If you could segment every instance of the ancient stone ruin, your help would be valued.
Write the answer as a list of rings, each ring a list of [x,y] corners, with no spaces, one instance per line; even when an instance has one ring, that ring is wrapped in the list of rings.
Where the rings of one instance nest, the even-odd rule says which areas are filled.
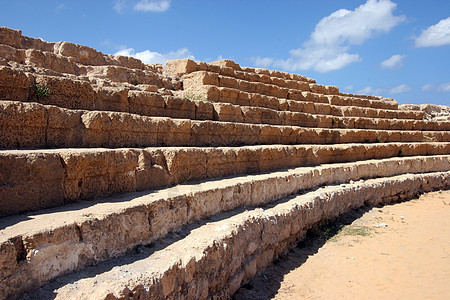
[[[324,86],[305,76],[270,70],[243,67],[229,60],[207,63],[185,59],[168,62],[164,65],[147,65],[134,58],[106,55],[88,47],[66,42],[51,43],[21,35],[21,31],[0,27],[0,299],[18,298],[27,293],[29,298],[46,299],[145,299],[185,299],[228,298],[252,277],[304,237],[308,229],[357,207],[404,200],[422,192],[450,188],[450,122],[445,107],[399,106],[393,99],[341,93],[336,86]]]

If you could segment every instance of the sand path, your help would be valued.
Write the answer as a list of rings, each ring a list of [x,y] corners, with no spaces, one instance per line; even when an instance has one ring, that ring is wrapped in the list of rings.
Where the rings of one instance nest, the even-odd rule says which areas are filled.
[[[378,208],[367,208],[355,211],[343,217],[333,226],[326,227],[320,232],[310,236],[296,248],[277,261],[251,282],[239,290],[235,297],[237,299],[410,299],[450,299],[450,191],[440,191],[426,194],[417,199]]]

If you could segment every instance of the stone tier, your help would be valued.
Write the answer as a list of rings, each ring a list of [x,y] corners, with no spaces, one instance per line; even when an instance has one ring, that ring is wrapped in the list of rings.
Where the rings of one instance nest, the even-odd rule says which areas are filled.
[[[332,88],[310,83],[299,82],[283,87],[269,83],[257,81],[251,82],[233,77],[205,71],[197,71],[182,76],[184,90],[195,95],[196,90],[204,85],[208,85],[210,90],[208,96],[212,98],[216,94],[224,93],[223,88],[227,88],[226,92],[229,97],[233,97],[232,92],[234,91],[236,99],[243,98],[250,98],[250,102],[255,97],[273,97],[283,99],[314,102],[319,103],[329,103],[334,105],[347,106],[368,107],[372,108],[398,110],[397,102],[391,101],[373,100],[362,98],[343,96]],[[215,97],[207,100],[217,100]],[[215,91],[212,87],[216,87]]]
[[[3,117],[0,121],[0,132],[2,136],[0,148],[7,149],[47,148],[64,147],[111,147],[182,146],[227,146],[267,144],[318,144],[363,143],[418,142],[450,142],[450,131],[437,130],[450,124],[444,123],[433,131],[405,130],[388,130],[384,128],[395,128],[395,122],[373,122],[377,120],[346,119],[342,118],[338,121],[328,120],[328,126],[341,126],[354,129],[327,128],[326,120],[315,117],[299,122],[309,127],[239,123],[243,120],[230,119],[223,111],[219,111],[220,119],[233,122],[193,120],[187,119],[174,119],[166,117],[150,117],[133,114],[101,111],[73,110],[33,103],[10,101],[0,101],[0,112]],[[438,123],[429,122],[433,127]],[[398,122],[399,128],[404,124]],[[319,128],[308,128],[313,125]],[[383,128],[381,129],[365,129],[367,128]],[[262,123],[261,118],[256,123]]]
[[[179,293],[195,293],[196,289],[183,286],[189,283],[207,285],[198,291],[211,295],[224,291],[232,294],[245,279],[251,278],[257,270],[264,268],[278,255],[291,246],[313,225],[367,203],[376,204],[412,197],[418,192],[450,187],[450,172],[446,171],[450,165],[449,156],[428,157],[396,158],[354,163],[327,165],[316,168],[300,168],[266,174],[210,181],[146,194],[138,194],[101,201],[87,205],[69,206],[62,210],[43,211],[28,215],[26,220],[17,217],[1,219],[0,228],[7,228],[0,239],[2,253],[0,289],[2,295],[11,296],[40,286],[62,274],[96,264],[96,284],[90,284],[86,272],[75,274],[75,286],[68,283],[64,278],[56,281],[60,285],[55,293],[61,297],[73,296],[75,292],[82,298],[93,294],[95,299],[106,299],[109,293],[119,298],[121,292],[136,294],[146,291],[159,291],[156,295],[165,297]],[[151,244],[148,250],[142,249],[146,256],[134,261],[133,247]],[[127,256],[102,264],[97,263],[123,254]],[[202,268],[198,264],[208,255],[212,255]],[[330,185],[310,192],[304,191],[324,184]],[[405,175],[413,166],[419,174]],[[214,215],[208,222],[193,222]],[[174,230],[177,234],[158,240]],[[140,278],[128,280],[136,271]],[[223,280],[215,280],[216,274],[221,274]],[[248,238],[239,237],[245,231]],[[151,280],[156,274],[161,278]],[[234,287],[227,291],[229,283]],[[245,212],[238,207],[247,207]],[[45,287],[40,292],[49,292]],[[221,268],[227,268],[222,275]],[[115,264],[123,267],[112,268]],[[217,213],[232,211],[222,215]]]
[[[259,172],[266,172],[282,168],[319,165],[325,163],[334,163],[403,156],[450,155],[450,143],[387,143],[379,144],[318,145],[225,147],[213,148],[162,147],[156,148],[94,149],[18,150],[0,150],[0,169],[3,170],[0,188],[0,217],[50,207],[60,206],[81,200],[173,185],[191,181],[237,174],[247,174]]]

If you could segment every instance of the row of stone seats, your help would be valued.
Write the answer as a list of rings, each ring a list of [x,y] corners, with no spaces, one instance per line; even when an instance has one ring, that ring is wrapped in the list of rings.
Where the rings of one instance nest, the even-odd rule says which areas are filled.
[[[337,117],[326,115],[315,115],[307,113],[293,112],[298,103],[293,101],[285,102],[291,110],[287,111],[279,111],[258,107],[250,107],[191,100],[160,94],[156,86],[149,85],[145,87],[146,91],[115,87],[102,86],[94,87],[87,81],[77,80],[69,78],[30,74],[7,67],[0,67],[0,77],[4,80],[0,87],[0,98],[27,101],[30,97],[44,104],[51,104],[66,108],[128,112],[148,116],[165,116],[175,118],[185,118],[193,120],[214,120],[228,122],[239,122],[257,124],[266,124],[309,127],[326,128],[360,128],[387,130],[448,130],[449,122],[431,122],[420,120],[415,121],[406,119],[392,120],[383,118],[358,118],[349,118],[348,115],[358,115],[360,111],[349,108],[339,111],[347,117]],[[51,86],[51,94],[47,97],[37,98],[33,89],[34,82],[43,86]],[[382,112],[384,110],[375,110],[371,111]],[[389,116],[386,112],[382,116]]]
[[[215,73],[203,71],[198,71],[182,76],[184,91],[196,94],[200,96],[208,96],[208,100],[218,101],[221,98],[234,100],[250,98],[250,102],[255,97],[266,99],[276,98],[280,99],[312,102],[317,103],[323,103],[340,106],[351,106],[369,108],[397,110],[397,105],[392,101],[371,100],[367,99],[338,95],[328,91],[328,89],[320,89],[312,88],[318,85],[303,83],[306,85],[302,87],[300,83],[296,82],[299,86],[295,88],[286,88],[264,83],[255,83],[226,76]],[[203,95],[199,94],[197,90],[201,86],[205,86],[203,89]]]
[[[182,60],[168,61],[164,67],[164,72],[177,76],[185,77],[185,76],[199,71],[203,74],[209,74],[208,79],[213,83],[215,76],[220,83],[214,85],[235,88],[239,86],[241,91],[252,92],[258,92],[271,96],[286,98],[290,91],[294,94],[293,91],[304,92],[310,92],[323,95],[340,95],[339,91],[337,87],[320,85],[316,84],[314,80],[308,80],[305,82],[303,78],[298,78],[296,74],[282,75],[285,74],[278,71],[271,72],[266,69],[267,74],[262,74],[254,73],[255,69],[247,68],[246,72],[236,71],[240,66],[230,60],[225,60],[208,64],[197,62],[187,59]],[[357,94],[352,97],[345,97],[347,105],[354,105],[368,107],[376,106],[386,109],[398,109],[398,104],[390,99],[379,98],[374,101],[372,97],[369,99],[364,97],[360,98],[356,98]],[[273,77],[267,76],[274,74],[282,74],[278,77]],[[231,63],[235,68],[229,67]]]
[[[213,148],[209,147],[176,147],[105,149],[92,148],[88,149],[22,150],[0,150],[0,166],[3,171],[0,207],[0,216],[15,214],[27,211],[63,205],[71,202],[98,197],[177,184],[189,181],[224,176],[262,172],[291,167],[316,165],[326,163],[346,162],[403,156],[434,155],[442,155],[450,153],[450,143],[386,143],[380,144],[305,145],[228,147]]]
[[[361,205],[395,201],[414,196],[419,192],[450,187],[450,134],[447,123],[427,122],[420,120],[398,120],[317,116],[255,107],[197,101],[177,97],[182,85],[168,85],[170,92],[160,89],[166,85],[149,80],[145,86],[130,84],[124,72],[144,71],[143,76],[152,76],[147,65],[139,69],[89,48],[65,42],[48,43],[23,37],[15,31],[0,29],[0,49],[16,53],[30,45],[24,61],[7,61],[0,71],[0,135],[0,252],[0,299],[19,297],[28,290],[30,298],[75,298],[108,299],[137,297],[203,299],[214,296],[227,298],[243,283],[302,237],[311,226]],[[271,84],[283,85],[285,80],[307,81],[310,89],[323,89],[314,80],[298,75],[259,69],[243,68],[226,61],[213,64],[194,63],[219,72],[232,69],[245,78],[249,74],[270,75]],[[66,74],[51,64],[54,57],[65,57],[87,75]],[[35,83],[52,89],[48,97],[36,97]],[[294,115],[306,119],[301,127],[289,126],[288,120]],[[381,100],[376,98],[354,96],[366,103]],[[284,125],[263,125],[262,122],[279,122]],[[332,127],[339,128],[305,128],[306,125]],[[290,100],[289,106],[308,101]],[[38,288],[51,281],[57,285]],[[181,82],[169,74],[170,82]],[[155,66],[158,80],[162,70]],[[76,270],[81,272],[62,276]]]
[[[23,36],[21,31],[12,29],[5,27],[0,27],[0,44],[6,45],[18,49],[26,50],[29,49],[36,54],[43,53],[59,55],[59,57],[52,56],[51,59],[57,61],[59,58],[63,59],[62,63],[68,63],[69,66],[72,65],[71,61],[85,65],[96,65],[100,66],[107,65],[117,65],[132,69],[144,69],[145,65],[139,60],[131,57],[107,55],[89,47],[68,42],[59,42],[55,43],[51,42],[47,42],[41,39]],[[5,50],[5,53],[15,54],[12,56],[3,57],[9,59],[16,57],[24,57],[23,51],[15,52]],[[66,57],[67,59],[61,58],[62,57]]]
[[[160,88],[179,88],[180,83],[178,78],[171,78],[162,75],[162,66],[157,64],[151,65],[145,65],[139,60],[131,57],[107,55],[88,47],[66,42],[50,43],[37,39],[29,38],[21,35],[20,31],[2,27],[0,27],[0,65],[7,65],[13,62],[18,63],[20,68],[34,68],[34,72],[56,76],[63,74],[70,74],[78,76],[85,76],[88,78],[100,78],[117,82],[128,83],[132,85],[143,84],[151,84],[156,85]]]
[[[222,293],[228,296],[238,289],[241,283],[269,264],[271,260],[290,246],[325,215],[328,219],[366,203],[376,204],[411,197],[419,191],[450,187],[449,155],[424,157],[394,158],[363,162],[326,165],[310,168],[299,168],[277,172],[209,181],[198,184],[188,184],[147,194],[133,194],[118,198],[107,198],[88,205],[79,204],[41,214],[28,214],[25,220],[21,217],[0,219],[0,228],[5,228],[0,237],[1,260],[0,269],[0,291],[7,297],[39,287],[60,275],[94,264],[98,276],[89,276],[89,270],[58,280],[59,286],[50,285],[32,293],[40,299],[48,299],[48,293],[54,296],[106,299],[114,299],[126,295],[162,297],[175,297],[181,294],[202,297]],[[160,241],[136,258],[130,250],[142,244],[150,244],[167,235],[171,231],[178,231],[178,236]],[[289,196],[321,185],[332,185],[301,195]],[[121,260],[98,263],[127,253],[126,263]],[[203,223],[192,223],[208,217],[209,227]],[[348,185],[332,186],[353,180],[359,181]],[[411,169],[424,174],[406,175]],[[280,199],[274,204],[260,208],[257,207],[274,201]],[[235,209],[247,207],[243,216],[244,211]],[[224,267],[225,273],[217,277]],[[120,269],[111,266],[122,265]],[[247,238],[240,237],[244,232]],[[263,222],[272,222],[272,226]],[[145,271],[136,273],[136,269]],[[157,280],[151,279],[157,274]]]
[[[227,146],[269,144],[327,144],[350,143],[415,142],[450,142],[450,131],[389,130],[367,129],[372,127],[376,128],[383,127],[381,123],[374,123],[370,126],[363,122],[349,123],[352,121],[343,119],[348,128],[360,127],[364,129],[318,128],[225,122],[182,119],[174,119],[166,117],[150,117],[123,113],[99,111],[73,110],[31,103],[8,101],[0,101],[0,112],[4,117],[0,122],[0,132],[2,136],[0,147],[4,149],[23,148],[88,147],[114,147],[179,146]],[[392,122],[385,122],[386,127],[391,126]]]

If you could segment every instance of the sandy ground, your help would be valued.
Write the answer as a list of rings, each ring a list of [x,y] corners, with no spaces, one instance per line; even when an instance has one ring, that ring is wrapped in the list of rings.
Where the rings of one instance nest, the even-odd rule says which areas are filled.
[[[310,235],[294,249],[280,259],[237,292],[235,299],[414,299],[450,299],[450,191],[441,191],[426,194],[417,199],[377,208],[365,208],[348,214],[333,224],[322,228],[319,232]]]

